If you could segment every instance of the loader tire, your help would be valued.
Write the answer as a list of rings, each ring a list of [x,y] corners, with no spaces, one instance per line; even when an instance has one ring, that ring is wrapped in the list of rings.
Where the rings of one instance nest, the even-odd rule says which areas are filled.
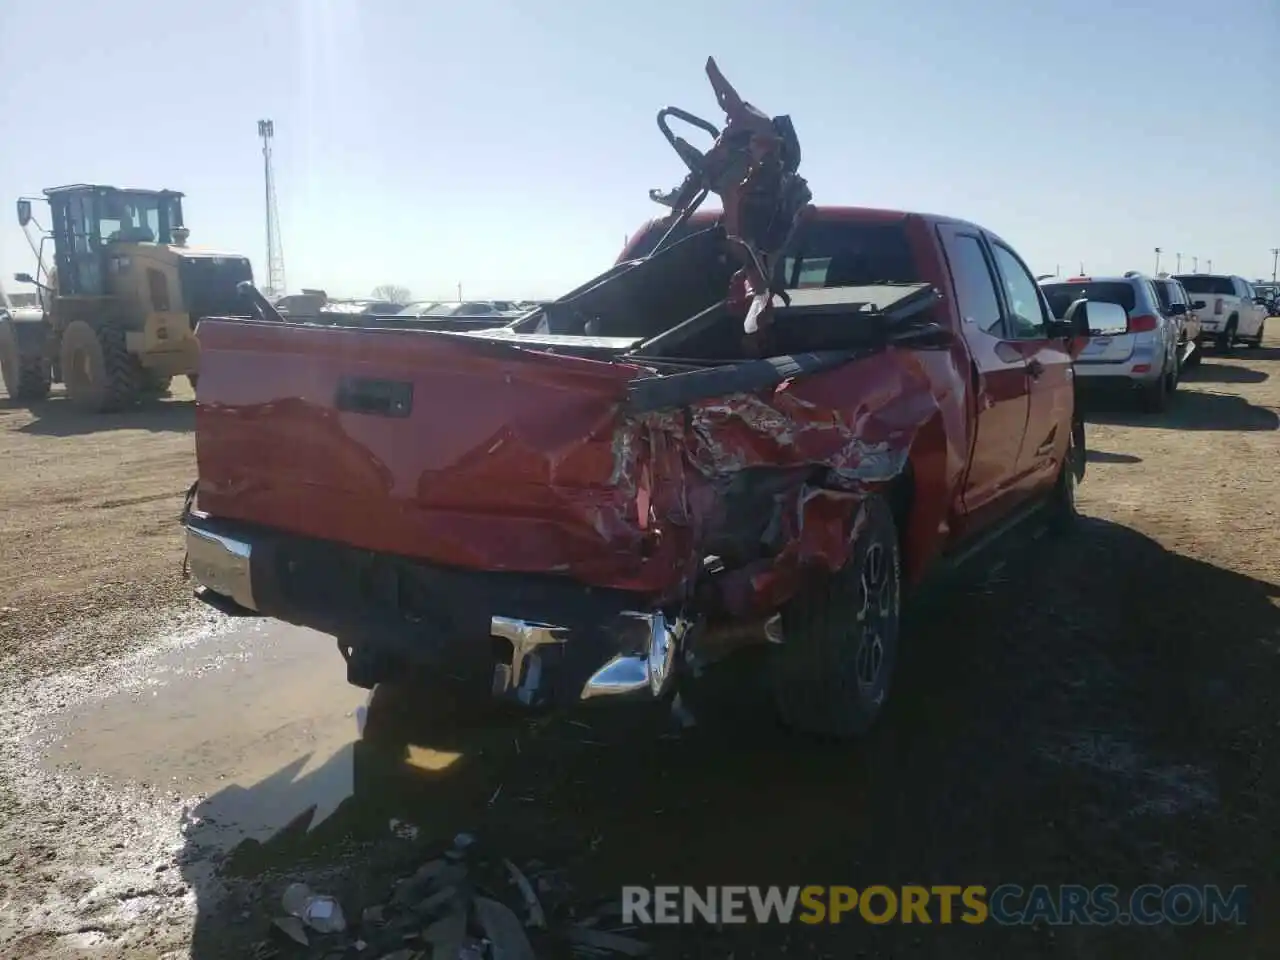
[[[150,398],[157,398],[169,396],[172,383],[172,376],[158,374],[143,368],[139,387],[141,395]]]
[[[851,739],[867,735],[886,701],[897,656],[900,625],[901,583],[899,537],[889,501],[875,494],[863,502],[864,519],[848,561],[841,570],[810,582],[782,611],[782,642],[772,649],[771,676],[775,701],[782,722],[797,732],[830,738]]]
[[[22,357],[13,334],[7,324],[0,324],[0,373],[10,400],[17,402],[31,402],[43,400],[49,395],[51,383],[51,367],[44,356]]]
[[[109,321],[93,325],[78,319],[68,325],[62,336],[60,363],[68,398],[73,406],[86,412],[99,413],[118,411],[134,403],[139,397],[143,381],[143,369],[136,358],[126,348],[124,331]]]

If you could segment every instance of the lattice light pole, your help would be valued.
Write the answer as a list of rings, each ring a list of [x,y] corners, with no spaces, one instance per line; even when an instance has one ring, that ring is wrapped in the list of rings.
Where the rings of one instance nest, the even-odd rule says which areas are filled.
[[[272,145],[274,138],[274,124],[272,120],[258,120],[258,134],[263,143],[267,257],[268,274],[265,294],[269,299],[283,296],[286,291],[285,269],[280,232],[278,210],[274,179],[272,155]]]

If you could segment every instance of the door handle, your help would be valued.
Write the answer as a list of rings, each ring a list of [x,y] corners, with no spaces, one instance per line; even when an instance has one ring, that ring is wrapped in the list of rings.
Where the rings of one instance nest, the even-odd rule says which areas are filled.
[[[1045,367],[1038,359],[1033,359],[1026,364],[1026,370],[1032,379],[1038,379],[1044,373]]]

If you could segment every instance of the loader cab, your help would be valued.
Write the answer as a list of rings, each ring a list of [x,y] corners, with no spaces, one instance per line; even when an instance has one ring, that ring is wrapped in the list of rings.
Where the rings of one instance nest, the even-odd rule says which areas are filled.
[[[128,190],[105,186],[81,184],[44,190],[51,209],[51,226],[59,296],[98,297],[111,295],[110,273],[112,256],[129,244],[168,244],[185,239],[181,193],[174,191]]]

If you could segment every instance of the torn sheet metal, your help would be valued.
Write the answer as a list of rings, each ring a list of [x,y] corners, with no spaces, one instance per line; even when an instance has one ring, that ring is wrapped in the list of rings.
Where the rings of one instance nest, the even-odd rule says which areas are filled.
[[[719,556],[726,566],[722,602],[735,616],[768,611],[787,599],[807,568],[836,570],[846,562],[856,531],[857,507],[866,495],[904,474],[918,431],[939,414],[939,406],[921,369],[890,354],[880,354],[810,377],[786,381],[767,393],[713,397],[676,409],[643,413],[619,423],[613,477],[634,489],[636,500],[646,503],[656,550],[652,565],[671,564],[670,593],[690,588],[701,572],[705,555]]]

